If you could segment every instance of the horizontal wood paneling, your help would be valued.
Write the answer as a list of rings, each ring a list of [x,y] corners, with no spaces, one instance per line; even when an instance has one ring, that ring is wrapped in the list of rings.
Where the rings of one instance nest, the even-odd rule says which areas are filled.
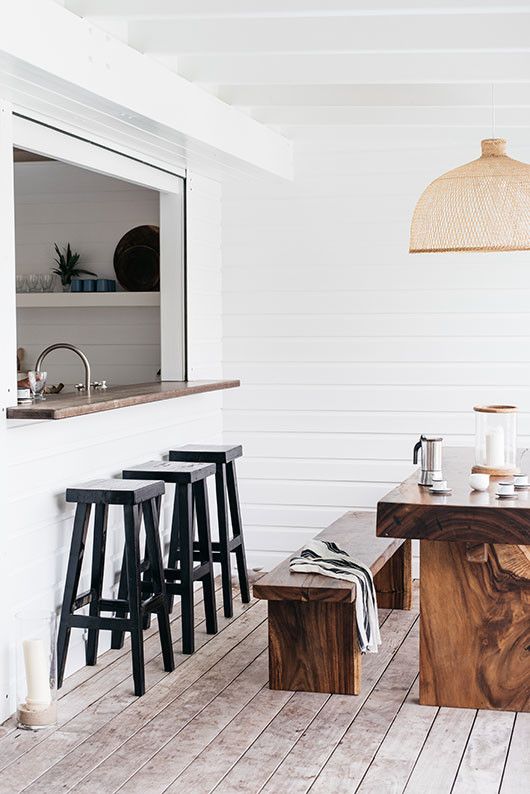
[[[299,127],[287,130],[296,134],[296,176],[293,183],[235,183],[226,187],[223,218],[224,376],[242,378],[243,388],[224,396],[224,438],[243,443],[245,456],[239,467],[249,558],[257,564],[272,565],[347,509],[373,508],[380,495],[411,471],[412,446],[421,432],[442,433],[448,445],[474,444],[474,403],[513,402],[520,406],[520,444],[530,444],[530,273],[527,253],[414,256],[407,254],[410,217],[417,198],[431,180],[448,169],[473,158],[475,152],[451,138],[444,144],[417,145],[382,130],[371,143],[353,127]]]
[[[504,281],[501,290],[497,284],[500,274],[495,270],[488,272],[490,287],[483,280],[480,289],[449,289],[445,282],[430,289],[388,290],[384,282],[372,290],[353,290],[327,291],[324,274],[320,290],[307,291],[302,283],[297,291],[271,291],[227,292],[224,296],[224,308],[227,314],[246,315],[262,314],[267,315],[292,314],[295,307],[297,314],[317,315],[340,314],[360,315],[377,313],[410,315],[420,310],[425,320],[432,313],[461,313],[475,315],[498,313],[526,313],[530,304],[530,288],[524,283],[517,282],[507,285]],[[328,246],[324,245],[321,255],[323,260],[328,262]],[[291,255],[298,255],[296,241]],[[312,250],[319,247],[317,241]],[[275,257],[272,250],[269,257]],[[343,251],[343,242],[339,246]]]
[[[470,386],[461,387],[429,386],[424,388],[400,386],[392,386],[392,398],[389,402],[389,390],[383,386],[342,386],[334,384],[308,387],[287,385],[283,390],[281,386],[249,386],[235,394],[226,397],[229,408],[247,409],[251,400],[256,409],[301,410],[384,411],[387,407],[394,411],[419,412],[471,411],[473,405],[479,403],[515,403],[524,411],[528,411],[529,403],[529,395],[527,390],[519,386],[515,387],[507,385],[503,387],[477,386],[475,390]]]
[[[17,268],[18,273],[31,273],[48,272],[53,263],[55,241],[61,246],[69,242],[81,255],[80,265],[95,271],[103,277],[114,277],[112,258],[117,243],[125,232],[137,225],[146,224],[158,224],[158,193],[153,191],[59,162],[16,163],[15,176]]]
[[[528,375],[528,365],[522,362],[516,363],[495,362],[493,367],[491,363],[422,362],[421,368],[415,364],[404,362],[397,363],[391,362],[356,362],[354,366],[345,367],[342,363],[320,362],[262,362],[258,364],[250,362],[225,363],[225,373],[228,378],[240,377],[248,385],[297,385],[312,386],[324,383],[331,385],[356,385],[427,386],[443,384],[445,386],[473,386],[478,383],[501,387],[505,384],[516,386],[525,386]]]
[[[416,337],[420,324],[427,322],[424,313],[409,314],[379,314],[356,316],[349,314],[333,314],[316,316],[296,315],[283,315],[272,318],[267,315],[229,315],[224,318],[225,339],[237,338],[244,333],[251,337],[261,338],[310,337],[347,339],[373,337],[378,338],[383,337],[403,338],[406,345],[407,338]],[[530,313],[509,313],[470,315],[430,313],[428,317],[428,337],[457,338],[468,336],[481,339],[489,348],[491,338],[497,339],[507,337],[527,338],[530,334]],[[227,282],[226,275],[222,282]],[[386,278],[382,272],[381,278]],[[348,276],[352,275],[349,269]]]
[[[512,362],[527,361],[529,356],[528,337],[512,336],[509,343],[495,336],[484,338],[467,337],[466,345],[462,346],[459,338],[445,337],[440,344],[437,338],[426,335],[401,337],[387,336],[382,338],[358,337],[324,339],[308,335],[301,337],[288,337],[263,339],[258,337],[230,338],[225,340],[225,356],[227,363],[243,361],[316,361],[359,362],[367,361],[420,362],[432,360],[434,348],[437,360],[445,362],[485,362],[501,360]]]

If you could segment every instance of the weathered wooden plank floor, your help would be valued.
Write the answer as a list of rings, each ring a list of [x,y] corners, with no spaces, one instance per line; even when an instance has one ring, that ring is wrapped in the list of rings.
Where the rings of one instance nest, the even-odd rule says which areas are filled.
[[[139,700],[132,695],[128,649],[107,652],[96,668],[84,668],[65,682],[60,703],[60,724],[57,730],[36,734],[16,730],[10,722],[0,729],[0,794],[14,794],[21,791],[49,793],[70,791],[103,794],[114,792],[163,792],[275,794],[337,794],[355,792],[423,794],[522,793],[530,789],[530,715],[418,706],[418,612],[381,611],[383,646],[380,654],[365,656],[361,697],[269,691],[267,687],[266,606],[262,601],[238,607],[232,621],[219,616],[220,632],[212,638],[205,634],[200,601],[197,606],[198,650],[192,658],[179,654],[180,640],[175,643],[178,668],[170,675],[163,672],[156,633],[150,630],[146,639],[147,694]],[[173,619],[174,639],[181,638],[178,610]]]

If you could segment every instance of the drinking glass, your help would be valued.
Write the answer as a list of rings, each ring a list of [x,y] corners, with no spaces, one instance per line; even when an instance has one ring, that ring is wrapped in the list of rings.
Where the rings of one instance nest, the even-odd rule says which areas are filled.
[[[35,401],[40,400],[44,400],[46,399],[42,393],[46,384],[47,376],[47,372],[29,370],[27,374],[30,389],[32,396]]]
[[[39,274],[38,281],[39,291],[44,293],[48,293],[52,291],[53,283],[53,274],[49,273]]]
[[[28,292],[33,293],[40,291],[40,274],[29,274],[27,277],[28,288]]]
[[[28,280],[27,275],[23,274],[16,275],[16,293],[28,293]]]

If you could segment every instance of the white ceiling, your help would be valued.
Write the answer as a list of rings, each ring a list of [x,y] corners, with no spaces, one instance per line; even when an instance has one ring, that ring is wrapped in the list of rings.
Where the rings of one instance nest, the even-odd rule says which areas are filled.
[[[392,127],[398,138],[421,130],[427,139],[431,131],[447,128],[451,136],[474,139],[491,135],[491,102],[494,83],[497,133],[526,140],[530,124],[530,3],[508,0],[507,5],[491,0],[322,0],[58,0],[64,7],[86,18],[234,106],[294,138],[303,127],[329,128],[358,127],[358,132],[372,138]]]

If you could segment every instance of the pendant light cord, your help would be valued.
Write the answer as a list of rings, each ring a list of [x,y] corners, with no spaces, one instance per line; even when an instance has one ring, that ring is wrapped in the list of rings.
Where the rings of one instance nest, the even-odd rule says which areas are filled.
[[[495,86],[492,82],[491,87],[491,137],[495,140]]]

